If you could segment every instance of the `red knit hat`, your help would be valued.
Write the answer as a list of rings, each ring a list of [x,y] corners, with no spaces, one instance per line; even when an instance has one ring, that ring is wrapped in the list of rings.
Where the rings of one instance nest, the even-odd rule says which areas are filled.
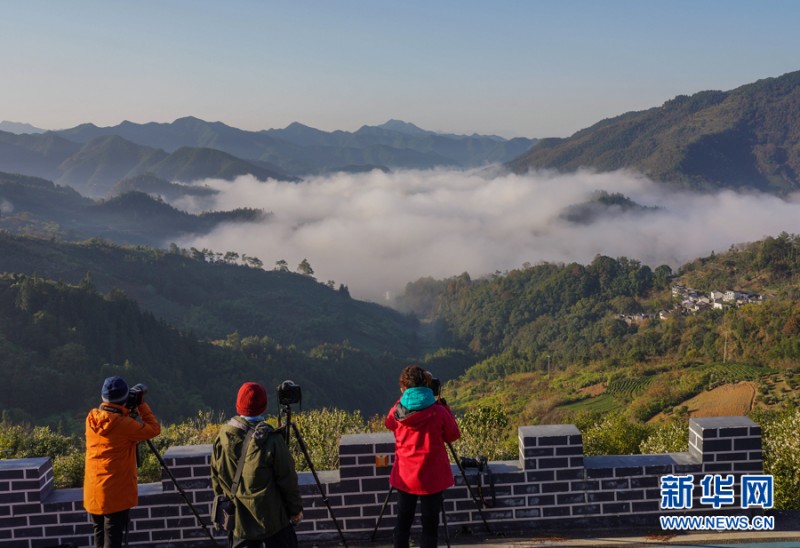
[[[253,382],[246,382],[240,388],[238,392],[236,404],[236,410],[239,415],[246,416],[258,416],[265,412],[267,405],[267,394],[264,388],[260,384]]]

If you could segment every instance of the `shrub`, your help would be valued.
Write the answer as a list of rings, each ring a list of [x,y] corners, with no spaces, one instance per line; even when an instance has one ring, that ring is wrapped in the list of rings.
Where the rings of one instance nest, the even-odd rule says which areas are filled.
[[[53,461],[54,486],[57,488],[64,488],[79,487],[83,485],[84,475],[85,451],[75,451],[67,455],[56,456]]]
[[[365,433],[368,429],[366,422],[359,411],[350,412],[338,409],[325,409],[300,412],[293,417],[300,433],[307,446],[310,458],[316,470],[334,470],[338,468],[339,462],[339,441],[343,434]],[[290,445],[295,461],[297,470],[309,470],[308,465],[299,447],[295,432],[291,432]]]
[[[49,456],[53,461],[54,483],[56,487],[77,487],[83,484],[84,441],[77,436],[70,436],[52,431],[50,427],[42,426],[32,427],[28,425],[12,424],[4,419],[0,424],[0,458],[25,458]]]
[[[639,422],[633,421],[620,414],[610,414],[603,417],[583,430],[584,454],[588,456],[605,455],[621,455],[638,454],[640,447],[649,434],[649,427]]]
[[[800,510],[800,436],[797,435],[800,430],[800,409],[795,408],[778,411],[761,411],[752,414],[753,420],[761,425],[764,456],[764,472],[774,476],[775,498],[775,508],[783,510]]]
[[[457,421],[462,437],[452,445],[459,456],[470,457],[485,456],[489,460],[505,460],[517,458],[518,452],[516,437],[509,429],[509,420],[505,411],[499,406],[480,406],[475,409],[465,412]]]
[[[642,454],[656,454],[688,451],[688,422],[675,420],[667,423],[656,426],[647,438],[641,442],[639,449]]]

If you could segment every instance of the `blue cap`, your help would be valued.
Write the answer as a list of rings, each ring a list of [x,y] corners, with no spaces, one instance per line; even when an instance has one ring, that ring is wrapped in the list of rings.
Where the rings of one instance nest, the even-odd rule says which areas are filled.
[[[103,401],[106,402],[120,404],[125,402],[128,398],[129,390],[127,383],[120,376],[113,376],[105,379],[102,390],[101,396]]]

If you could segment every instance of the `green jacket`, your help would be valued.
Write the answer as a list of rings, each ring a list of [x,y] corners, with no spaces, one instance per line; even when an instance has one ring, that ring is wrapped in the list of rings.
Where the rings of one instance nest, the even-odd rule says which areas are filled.
[[[248,449],[236,499],[236,518],[234,535],[240,539],[257,540],[271,536],[290,524],[288,519],[302,511],[302,504],[294,462],[282,434],[264,422],[255,423],[257,429]],[[230,495],[230,488],[237,466],[248,423],[240,417],[236,417],[222,427],[214,442],[211,459],[211,483],[215,495],[223,494]]]

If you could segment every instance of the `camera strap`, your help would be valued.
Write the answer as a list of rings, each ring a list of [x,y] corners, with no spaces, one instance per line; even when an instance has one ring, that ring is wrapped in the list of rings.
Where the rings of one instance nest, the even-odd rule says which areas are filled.
[[[103,410],[109,412],[116,413],[114,414],[124,415],[124,412],[120,409],[113,407],[105,405],[100,405],[98,409]]]
[[[243,442],[241,451],[237,465],[236,471],[232,481],[229,498],[233,501],[236,497],[249,445],[256,431],[256,428],[249,428]]]

